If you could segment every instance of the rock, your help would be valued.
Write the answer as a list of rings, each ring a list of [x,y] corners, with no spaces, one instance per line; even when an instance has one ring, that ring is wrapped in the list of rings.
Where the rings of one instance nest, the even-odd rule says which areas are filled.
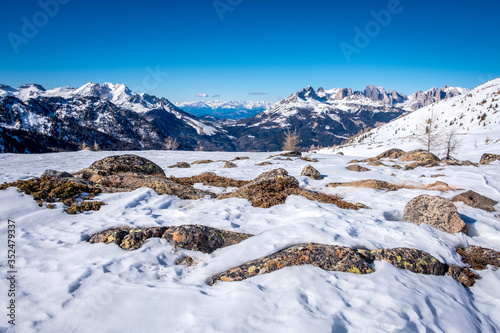
[[[305,176],[316,180],[320,180],[324,178],[323,177],[320,172],[310,165],[307,165],[302,171],[301,176]]]
[[[477,163],[473,163],[467,160],[463,161],[459,161],[455,159],[452,158],[448,159],[444,159],[440,161],[445,164],[447,166],[476,166],[477,168],[478,164]]]
[[[342,152],[337,152],[336,154],[340,155],[344,155],[344,153]]]
[[[299,151],[294,151],[290,152],[286,152],[275,156],[293,157],[301,157],[302,155],[303,154]]]
[[[179,162],[175,164],[168,167],[169,168],[189,168],[192,166],[188,163],[184,162]]]
[[[473,269],[480,270],[486,269],[488,264],[496,268],[500,268],[500,252],[494,250],[472,245],[468,247],[457,247],[456,250],[458,254],[462,257],[462,261],[467,264],[471,266]]]
[[[113,175],[103,177],[96,182],[96,184],[102,186],[103,192],[110,193],[129,191],[133,191],[142,187],[148,187],[154,190],[161,195],[174,195],[182,199],[194,199],[194,200],[209,196],[215,197],[215,195],[209,192],[193,188],[193,187],[182,185],[164,177],[150,176],[132,173],[125,173],[121,174]]]
[[[430,160],[426,160],[428,161],[418,161],[407,164],[404,166],[404,170],[412,170],[418,167],[435,167],[440,165],[439,162]]]
[[[475,280],[479,278],[479,275],[474,274],[470,268],[466,267],[462,267],[454,265],[449,265],[447,270],[446,275],[450,276],[456,280],[460,283],[465,287],[470,287],[474,285],[475,281]]]
[[[105,203],[101,201],[86,201],[82,200],[81,203],[77,204],[73,204],[69,206],[65,211],[69,214],[74,214],[81,213],[87,211],[99,211],[101,207],[101,206],[105,205]]]
[[[240,242],[253,236],[253,235],[228,231],[213,228],[200,225],[182,225],[184,226],[172,227],[170,228],[161,236],[176,247],[178,247],[189,250],[198,251],[205,253],[211,253],[220,248],[237,244]]]
[[[483,154],[480,160],[479,164],[486,165],[487,165],[495,161],[500,160],[500,155],[494,154],[487,153]]]
[[[379,167],[383,167],[387,166],[387,165],[383,163],[379,160],[375,160],[365,161],[363,159],[363,162],[367,162],[368,165],[373,166]]]
[[[103,176],[131,172],[142,175],[146,175],[165,176],[163,169],[156,164],[149,160],[139,156],[131,154],[126,155],[111,156],[95,162],[87,169],[84,170],[91,173],[97,173]]]
[[[370,254],[372,260],[384,260],[390,263],[396,267],[409,270],[415,273],[438,275],[445,275],[445,266],[430,254],[416,249],[404,248],[395,248],[393,249],[382,249],[371,251]]]
[[[118,245],[122,242],[123,238],[129,233],[130,227],[122,227],[120,228],[113,228],[102,231],[92,235],[88,241],[91,243],[103,243],[107,244],[114,243]]]
[[[364,180],[349,182],[330,183],[326,186],[329,187],[338,187],[342,186],[353,187],[357,187],[377,189],[385,189],[389,191],[392,191],[397,189],[397,185],[383,181],[372,179],[366,179],[368,180]]]
[[[280,168],[274,169],[263,173],[258,176],[248,184],[246,186],[258,185],[266,183],[267,184],[277,183],[279,181],[286,182],[288,185],[288,187],[298,188],[299,184],[298,180],[294,177],[289,175],[285,169]]]
[[[244,160],[248,160],[251,158],[244,156],[246,157],[236,157],[231,161]]]
[[[159,238],[165,233],[168,228],[166,227],[155,227],[151,228],[130,229],[128,234],[124,236],[120,244],[119,245],[122,249],[127,250],[132,250],[137,249],[143,245],[146,240],[154,237]]]
[[[420,225],[422,222],[428,224],[442,231],[450,233],[455,233],[462,232],[467,234],[467,228],[464,222],[460,217],[456,208],[451,201],[441,197],[426,195],[421,195],[414,198],[405,206],[403,218],[411,222]]]
[[[317,159],[306,156],[302,157],[300,157],[300,159],[308,162],[319,162],[319,160]]]
[[[469,206],[491,212],[495,211],[494,206],[498,204],[498,202],[471,190],[460,194],[459,194],[452,198],[451,200],[455,202],[459,201],[464,203]]]
[[[228,161],[224,164],[223,168],[234,168],[238,167],[238,165],[232,162]]]
[[[214,163],[214,161],[210,160],[197,160],[199,161],[195,161],[191,163],[192,165],[201,164],[205,164]]]
[[[304,243],[283,250],[266,257],[252,261],[224,272],[217,274],[209,279],[208,284],[212,285],[220,281],[230,282],[231,281],[240,281],[251,277],[268,273],[278,270],[285,267],[310,264],[329,271],[335,271],[348,272],[358,274],[368,274],[373,272],[368,259],[356,250],[345,247],[333,245],[326,245],[311,243]]]
[[[410,151],[398,157],[402,161],[407,161],[424,162],[428,164],[432,163],[433,162],[439,162],[440,160],[437,156],[425,150],[418,149],[416,150]]]
[[[351,171],[360,172],[362,172],[371,171],[371,170],[365,167],[361,166],[357,164],[354,164],[347,167],[345,168]]]
[[[208,186],[225,187],[225,188],[230,187],[240,187],[246,184],[250,183],[250,181],[244,180],[235,180],[231,178],[222,177],[212,172],[206,172],[199,175],[188,177],[177,178],[172,176],[168,178],[177,183],[188,186],[191,186],[197,183],[201,183]]]
[[[396,159],[405,154],[405,151],[401,150],[402,149],[392,148],[394,149],[390,149],[380,154],[375,157],[377,159],[387,158],[392,159]]]
[[[266,161],[256,164],[258,166],[264,166],[273,164],[273,163]]]
[[[63,178],[73,178],[73,175],[67,172],[62,172],[50,169],[45,170],[40,177],[41,178],[43,178],[47,177],[60,179]]]

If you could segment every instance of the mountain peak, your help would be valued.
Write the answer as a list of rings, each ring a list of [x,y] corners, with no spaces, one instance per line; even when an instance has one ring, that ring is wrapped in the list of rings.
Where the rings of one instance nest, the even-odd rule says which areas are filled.
[[[20,90],[27,89],[34,89],[42,91],[46,91],[46,90],[42,85],[33,83],[31,84],[25,84],[21,85],[18,89]]]

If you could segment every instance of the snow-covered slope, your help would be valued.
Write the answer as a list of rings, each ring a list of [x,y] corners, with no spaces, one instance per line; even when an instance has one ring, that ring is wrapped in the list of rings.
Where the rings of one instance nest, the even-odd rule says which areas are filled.
[[[206,116],[211,116],[220,119],[240,119],[252,117],[259,113],[268,109],[272,104],[271,102],[263,101],[223,101],[213,100],[211,101],[205,101],[183,102],[174,103],[176,106],[191,114],[195,115],[199,117]]]
[[[445,192],[416,190],[385,191],[359,188],[327,188],[326,183],[372,178],[393,182],[425,184],[440,180],[457,187],[473,190],[500,202],[499,164],[473,167],[422,168],[406,171],[383,167],[370,167],[372,171],[361,173],[346,171],[346,163],[356,157],[331,154],[313,154],[320,161],[313,165],[326,177],[322,180],[313,180],[299,175],[308,162],[297,159],[290,161],[274,159],[271,166],[255,166],[268,157],[269,153],[245,153],[250,159],[236,161],[238,168],[225,169],[222,162],[194,165],[189,169],[166,168],[180,161],[190,162],[203,159],[231,160],[242,153],[146,151],[137,153],[160,165],[168,176],[185,177],[207,172],[237,179],[251,179],[272,168],[284,168],[306,188],[344,196],[347,201],[364,203],[373,209],[345,210],[334,205],[315,202],[299,196],[289,196],[285,204],[269,208],[256,208],[244,199],[216,199],[184,200],[143,188],[131,192],[102,194],[96,198],[107,203],[98,211],[72,215],[65,214],[61,203],[56,203],[54,209],[41,208],[33,198],[12,188],[0,192],[0,214],[0,241],[6,254],[7,219],[16,223],[17,316],[16,327],[9,326],[5,317],[0,323],[0,331],[8,333],[99,332],[190,332],[197,333],[228,332],[312,332],[316,333],[345,332],[469,332],[495,333],[500,331],[500,271],[489,268],[476,272],[481,278],[468,290],[449,276],[424,275],[397,268],[384,261],[374,262],[374,273],[365,275],[326,271],[311,265],[290,267],[237,282],[220,282],[210,287],[205,281],[212,275],[302,242],[313,242],[369,249],[406,247],[424,250],[447,264],[462,264],[454,246],[479,245],[500,251],[499,219],[493,214],[457,202],[458,212],[465,218],[471,235],[447,234],[424,224],[420,226],[395,220],[409,200],[421,194],[432,194],[450,198],[463,190]],[[126,251],[113,244],[91,244],[86,241],[93,233],[117,226],[143,227],[183,225],[200,224],[231,231],[255,234],[250,239],[209,254],[177,248],[160,238],[149,239],[139,250]],[[38,176],[47,168],[75,172],[106,156],[128,152],[81,152],[34,155],[0,154],[0,183]],[[0,294],[5,303],[10,284],[5,275],[0,281]],[[187,256],[194,259],[190,267],[175,262]],[[0,267],[7,272],[5,258]]]
[[[431,147],[431,151],[441,156],[444,152],[444,143],[452,130],[456,133],[456,139],[460,141],[459,148],[451,155],[461,159],[470,159],[476,163],[484,152],[500,154],[500,78],[486,82],[463,95],[456,96],[427,106],[378,128],[372,130],[366,133],[347,146],[338,148],[345,153],[359,155],[373,155],[393,147],[409,150],[419,148],[425,148],[419,139],[424,136],[426,126],[424,123],[427,119],[434,118],[432,131],[438,135]]]

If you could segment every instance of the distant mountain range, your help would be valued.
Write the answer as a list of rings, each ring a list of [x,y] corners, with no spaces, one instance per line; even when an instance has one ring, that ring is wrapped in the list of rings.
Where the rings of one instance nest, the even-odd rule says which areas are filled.
[[[222,101],[215,100],[211,101],[180,102],[174,103],[176,106],[189,113],[199,117],[205,117],[208,119],[243,119],[252,117],[268,109],[272,104],[271,102],[263,101]]]
[[[63,87],[47,90],[36,84],[25,84],[16,89],[6,85],[0,85],[0,152],[27,153],[72,150],[94,145],[106,150],[164,149],[166,138],[175,138],[180,144],[178,149],[191,150],[196,149],[238,151],[275,151],[281,149],[284,133],[289,130],[295,130],[299,133],[301,146],[319,145],[326,146],[337,144],[367,127],[377,127],[415,109],[440,100],[467,93],[467,89],[446,86],[441,89],[434,88],[425,92],[420,91],[410,96],[370,85],[360,92],[348,88],[327,90],[308,87],[271,106],[268,102],[188,102],[175,105],[166,99],[132,91],[122,84],[99,83],[89,83],[79,88]],[[185,110],[195,110],[200,115],[205,109],[209,116],[200,118]],[[245,114],[252,115],[248,118],[238,119]]]

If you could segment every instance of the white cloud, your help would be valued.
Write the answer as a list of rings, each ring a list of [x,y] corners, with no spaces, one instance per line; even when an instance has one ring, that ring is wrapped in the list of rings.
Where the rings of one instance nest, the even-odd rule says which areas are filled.
[[[203,98],[209,97],[207,96],[209,95],[204,93],[200,93],[196,95],[196,97]]]

